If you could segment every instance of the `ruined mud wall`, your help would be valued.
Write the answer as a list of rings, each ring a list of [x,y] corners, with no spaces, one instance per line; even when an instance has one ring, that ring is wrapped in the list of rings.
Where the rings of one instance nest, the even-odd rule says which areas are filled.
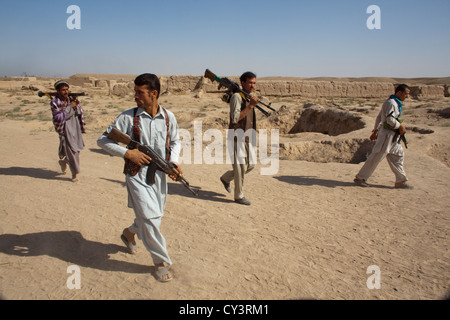
[[[322,98],[384,98],[392,94],[397,83],[382,82],[328,81],[298,80],[259,80],[257,83],[257,93],[266,96],[289,97]],[[212,83],[208,80],[202,77],[196,76],[171,76],[169,77],[161,77],[162,88],[172,93],[185,93],[197,91],[201,91],[207,93],[212,93],[219,92],[217,83]],[[448,88],[443,85],[415,85],[411,87],[411,98],[440,98],[446,96],[446,91],[448,94]],[[238,77],[229,77],[232,81],[239,82]]]
[[[301,79],[297,80],[277,78],[276,80],[259,79],[257,83],[257,93],[265,96],[288,97],[321,98],[384,98],[393,93],[396,83],[384,81],[377,81],[375,77],[372,81],[349,81],[339,80],[321,81]],[[66,80],[73,86],[88,88],[103,88],[113,95],[118,96],[132,94],[134,87],[133,81],[136,75],[123,75],[119,76],[109,75],[87,75],[81,74],[72,76]],[[192,92],[213,93],[219,92],[217,83],[213,83],[201,76],[178,75],[176,76],[160,76],[162,91],[174,94],[187,94]],[[414,83],[411,87],[411,97],[420,99],[427,98],[440,98],[449,96],[449,85],[422,85]],[[24,85],[23,81],[27,81],[26,85],[36,83],[41,80],[29,77],[25,79],[9,78],[0,81],[0,88],[10,88]],[[239,77],[229,77],[232,81],[239,82]]]
[[[257,83],[257,90],[259,94],[266,96],[291,97],[320,98],[385,98],[391,94],[395,89],[396,83],[382,82],[326,81],[300,80],[259,80]],[[443,85],[420,85],[416,86],[411,86],[411,98],[440,98],[448,95],[448,87]],[[217,86],[206,82],[200,79],[197,88],[202,89],[206,92],[217,92]],[[239,82],[236,77],[234,81]]]

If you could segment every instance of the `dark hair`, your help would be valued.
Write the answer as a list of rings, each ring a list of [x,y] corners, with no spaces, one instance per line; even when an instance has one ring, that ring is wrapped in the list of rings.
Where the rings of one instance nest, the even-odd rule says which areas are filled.
[[[395,93],[400,92],[404,92],[408,89],[410,89],[408,85],[404,84],[401,84],[397,86],[395,90]]]
[[[161,85],[159,79],[156,75],[148,73],[147,73],[140,75],[135,79],[134,84],[138,86],[147,85],[148,90],[151,91],[155,90],[158,92],[157,97],[158,98],[159,98]]]
[[[256,74],[255,74],[252,72],[248,71],[248,72],[243,73],[240,78],[241,83],[244,82],[245,82],[249,79],[251,79],[256,78]]]

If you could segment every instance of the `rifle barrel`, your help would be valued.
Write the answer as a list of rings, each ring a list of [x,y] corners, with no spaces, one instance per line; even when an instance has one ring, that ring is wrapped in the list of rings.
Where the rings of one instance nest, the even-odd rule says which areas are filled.
[[[38,94],[39,97],[48,96],[55,96],[59,93],[55,92],[47,92],[39,91]],[[67,95],[74,97],[83,96],[87,96],[88,94],[84,92],[80,93],[75,93],[69,92],[69,94]]]
[[[259,104],[261,104],[273,111],[277,111],[271,107],[271,106],[264,103],[260,101]]]
[[[274,109],[270,106],[266,104],[261,101],[259,101],[258,104],[260,104],[268,108],[273,111],[277,111]],[[240,91],[246,96],[247,100],[248,101],[249,101],[251,96],[247,93],[241,90]],[[262,111],[268,114],[269,115],[271,114],[266,111]],[[257,108],[260,110],[262,110],[262,108]]]
[[[236,90],[238,90],[243,93],[246,98],[247,102],[249,101],[251,96],[247,93],[244,91],[240,89],[238,85],[232,82],[227,78],[221,78],[216,75],[208,69],[206,69],[204,77],[208,78],[209,79],[214,82],[215,81],[219,82],[220,86],[219,85],[219,90],[221,85],[232,91],[234,89],[230,87],[232,83],[236,85]],[[262,112],[266,117],[270,116],[270,113],[265,110],[260,106],[256,104],[256,108]],[[260,101],[257,103],[260,104],[268,108],[273,111],[277,111],[274,109],[270,106]],[[228,81],[221,81],[222,79],[225,80],[225,79]],[[228,83],[230,85],[225,85]]]

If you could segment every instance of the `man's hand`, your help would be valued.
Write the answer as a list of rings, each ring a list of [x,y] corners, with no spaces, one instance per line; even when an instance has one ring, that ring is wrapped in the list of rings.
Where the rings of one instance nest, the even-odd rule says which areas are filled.
[[[247,116],[248,113],[258,104],[260,100],[258,97],[253,96],[249,98],[251,99],[250,100],[246,108],[240,112],[240,115],[238,121],[240,121]]]
[[[76,108],[77,107],[79,103],[78,99],[74,98],[76,99],[71,100],[70,105],[72,108]]]
[[[379,131],[378,129],[375,129],[371,135],[370,138],[371,141],[375,141],[377,138]]]
[[[406,132],[406,128],[402,125],[400,125],[398,129],[400,135],[404,135]]]
[[[124,157],[126,159],[127,159],[140,166],[149,164],[152,159],[147,155],[143,153],[137,149],[128,149]]]
[[[250,98],[249,105],[250,108],[254,108],[259,102],[260,100],[259,98],[255,96],[251,96]]]
[[[183,173],[180,167],[177,163],[172,162],[172,164],[175,168],[177,172],[178,170],[179,175],[174,174],[170,174],[169,176],[172,180],[177,181],[179,181],[182,177]]]

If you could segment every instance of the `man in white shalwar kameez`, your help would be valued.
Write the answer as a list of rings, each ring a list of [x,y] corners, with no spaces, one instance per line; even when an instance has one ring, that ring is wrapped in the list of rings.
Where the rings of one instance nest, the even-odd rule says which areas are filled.
[[[161,219],[164,213],[168,188],[166,173],[156,170],[155,181],[152,185],[147,182],[147,172],[151,158],[136,149],[128,149],[103,135],[98,140],[98,145],[111,154],[126,159],[137,165],[137,173],[125,175],[128,194],[128,206],[134,209],[135,215],[135,221],[131,226],[125,229],[121,237],[131,253],[135,253],[136,244],[134,238],[136,233],[150,253],[155,265],[156,275],[159,281],[167,281],[172,279],[172,275],[169,269],[172,263],[167,251],[166,242],[160,231]],[[138,124],[139,143],[151,147],[166,160],[166,142],[170,145],[170,161],[181,171],[177,164],[181,148],[177,122],[173,113],[162,108],[158,103],[158,99],[160,91],[160,81],[154,74],[143,74],[135,79],[135,100],[138,107],[124,112],[117,117],[113,125],[109,126],[105,133],[109,133],[115,128],[137,140],[134,136],[135,130],[133,126],[137,118]],[[167,132],[170,136],[167,141]]]
[[[385,101],[376,119],[375,126],[373,133],[369,139],[376,142],[370,155],[356,176],[354,181],[357,185],[365,187],[369,186],[366,182],[373,173],[381,161],[386,158],[391,169],[395,176],[395,188],[404,188],[408,189],[413,188],[405,182],[409,181],[405,173],[403,164],[404,162],[404,151],[402,147],[400,138],[393,141],[397,131],[400,136],[405,134],[406,130],[402,124],[401,115],[403,105],[402,103],[409,95],[410,90],[408,86],[403,84],[398,86],[395,91],[395,94]]]

